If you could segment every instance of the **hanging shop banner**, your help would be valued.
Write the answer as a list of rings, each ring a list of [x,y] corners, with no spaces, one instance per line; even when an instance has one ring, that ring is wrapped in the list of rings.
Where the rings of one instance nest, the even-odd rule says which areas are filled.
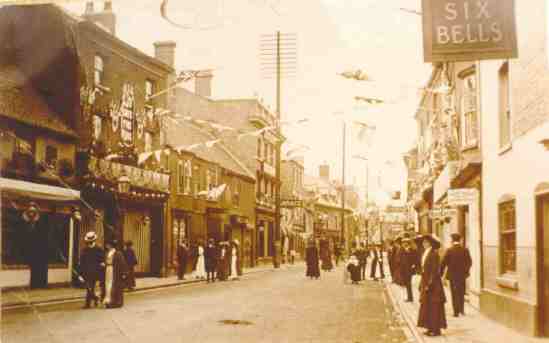
[[[515,11],[514,0],[422,0],[424,51],[424,62],[471,61],[493,59],[509,59],[518,57],[516,34]]]

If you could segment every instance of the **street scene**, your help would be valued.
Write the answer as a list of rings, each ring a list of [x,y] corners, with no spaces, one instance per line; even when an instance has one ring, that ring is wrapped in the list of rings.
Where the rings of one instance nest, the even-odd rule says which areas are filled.
[[[0,0],[0,236],[1,342],[392,342],[549,342],[549,90],[549,3],[544,0],[298,0]]]

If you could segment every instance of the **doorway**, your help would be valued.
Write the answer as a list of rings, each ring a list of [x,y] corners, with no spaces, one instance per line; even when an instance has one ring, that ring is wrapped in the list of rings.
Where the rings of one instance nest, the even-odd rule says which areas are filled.
[[[536,197],[537,237],[537,258],[538,292],[538,302],[539,306],[538,313],[538,334],[541,336],[549,336],[549,194],[545,194]]]

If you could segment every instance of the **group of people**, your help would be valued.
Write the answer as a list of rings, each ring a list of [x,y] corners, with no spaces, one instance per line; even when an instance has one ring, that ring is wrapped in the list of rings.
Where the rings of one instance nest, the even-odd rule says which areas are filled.
[[[103,250],[97,243],[97,234],[94,232],[88,232],[84,238],[86,246],[82,251],[80,257],[79,270],[80,272],[78,278],[83,283],[86,288],[86,296],[84,308],[90,308],[93,301],[95,308],[101,304],[108,308],[118,308],[123,306],[124,302],[123,290],[127,288],[132,290],[136,287],[134,272],[135,267],[138,262],[130,240],[126,242],[124,249],[120,249],[117,240],[107,241]],[[100,297],[96,293],[96,288],[99,283]]]
[[[349,274],[352,284],[359,284],[360,281],[366,280],[367,268],[369,258],[373,258],[370,266],[370,278],[375,281],[385,278],[383,263],[383,252],[381,244],[377,244],[370,247],[363,243],[356,246],[347,263],[346,270]]]
[[[201,241],[195,247],[190,248],[187,241],[181,241],[178,247],[177,252],[178,278],[183,279],[190,259],[194,256],[194,277],[198,279],[206,279],[208,283],[213,282],[217,280],[222,281],[238,279],[242,274],[242,270],[241,253],[239,247],[239,241],[235,239],[231,241],[223,241],[216,243],[213,239],[209,239],[205,246]]]
[[[420,307],[417,326],[428,330],[424,333],[429,336],[441,336],[441,330],[447,328],[447,323],[445,309],[446,298],[443,279],[446,278],[450,284],[454,316],[464,315],[465,286],[472,264],[472,260],[468,249],[461,245],[461,235],[457,233],[451,234],[452,244],[441,257],[440,251],[441,245],[440,241],[433,235],[420,236],[413,240],[407,235],[398,238],[393,241],[388,257],[393,282],[402,287],[405,295],[405,301],[413,302],[412,278],[415,273],[421,275],[419,290]]]
[[[318,243],[313,239],[308,242],[305,252],[306,270],[306,277],[313,279],[320,279],[320,270],[327,271],[331,271],[335,268],[332,259],[332,251],[329,240],[323,238],[318,241]],[[339,260],[341,252],[340,247],[336,244],[334,248],[336,263],[337,264]]]

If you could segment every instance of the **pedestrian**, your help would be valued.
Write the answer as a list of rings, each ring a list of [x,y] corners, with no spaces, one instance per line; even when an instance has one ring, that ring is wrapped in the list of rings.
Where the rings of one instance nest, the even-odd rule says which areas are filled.
[[[128,267],[127,283],[126,287],[130,290],[134,290],[136,286],[135,273],[135,267],[138,263],[135,253],[133,249],[133,241],[129,240],[125,242],[125,248],[123,253]]]
[[[24,255],[30,270],[30,289],[47,288],[48,284],[48,278],[49,230],[46,216],[41,216],[39,206],[32,200],[22,214],[22,228],[21,232],[25,235],[25,251]]]
[[[334,268],[333,267],[331,259],[331,255],[329,246],[329,242],[327,239],[323,238],[320,242],[320,256],[322,264],[322,270],[326,271],[330,271]]]
[[[186,271],[188,259],[189,257],[189,249],[187,244],[187,240],[181,239],[177,248],[177,274],[178,280],[185,280],[184,276]]]
[[[393,242],[389,259],[392,282],[400,286],[404,286],[400,277],[401,257],[401,248],[400,244],[402,239],[399,235]]]
[[[306,251],[306,276],[312,279],[320,279],[319,258],[319,252],[313,239],[308,244]]]
[[[230,260],[229,243],[225,241],[219,243],[219,258],[217,268],[217,279],[220,281],[227,281],[230,271]]]
[[[213,239],[209,239],[208,244],[204,252],[205,265],[205,269],[207,276],[207,282],[215,282],[215,272],[217,267],[218,257],[218,251],[215,245],[215,241]]]
[[[412,278],[416,270],[419,259],[417,256],[417,251],[414,249],[412,249],[411,242],[410,238],[404,238],[402,241],[401,262],[400,269],[400,277],[402,284],[403,289],[406,293],[405,302],[413,302]]]
[[[339,243],[336,243],[334,247],[334,251],[335,259],[336,266],[338,266],[339,261],[341,257],[341,247]]]
[[[105,263],[105,257],[104,250],[96,245],[97,233],[90,231],[85,235],[84,239],[86,246],[82,251],[80,257],[80,264],[79,269],[80,273],[79,280],[86,286],[86,299],[84,308],[90,308],[92,300],[97,308],[100,299],[102,302],[104,295],[101,291],[101,299],[96,295],[96,286],[98,281],[100,281],[104,273]]]
[[[296,264],[295,263],[296,252],[294,248],[293,247],[290,251],[290,264],[292,265]]]
[[[126,282],[128,271],[128,267],[123,254],[116,248],[119,243],[115,240],[107,243],[106,248],[107,252],[105,262],[106,266],[105,277],[106,293],[104,301],[106,308],[117,308],[122,307],[124,302],[123,291]]]
[[[377,269],[379,269],[380,273],[380,278],[383,279],[385,278],[383,264],[384,263],[383,258],[383,254],[382,245],[383,244],[380,243],[376,244],[372,252],[373,257],[372,261],[370,278],[376,281],[378,280],[377,273]]]
[[[419,291],[420,291],[420,306],[418,318],[418,326],[428,330],[424,333],[428,336],[441,336],[441,329],[446,329],[447,325],[445,311],[445,305],[446,299],[440,273],[440,259],[439,254],[440,242],[434,235],[426,235],[423,242],[425,250],[422,259],[422,273]]]
[[[445,269],[447,269],[446,276],[450,283],[450,285],[454,315],[456,318],[460,314],[464,315],[464,307],[465,285],[466,280],[469,276],[470,269],[472,265],[472,260],[469,250],[461,245],[461,235],[457,233],[451,234],[452,246],[448,248],[441,262],[441,275],[444,275]]]
[[[416,273],[417,275],[421,275],[421,270],[422,268],[421,263],[421,259],[423,255],[424,251],[423,242],[424,239],[422,235],[419,235],[415,237],[413,241],[416,252],[418,258],[417,265]]]
[[[196,258],[195,273],[195,277],[198,279],[205,279],[206,277],[206,263],[204,253],[205,255],[205,250],[202,242],[198,242],[198,243],[195,250]]]
[[[241,260],[241,256],[239,250],[239,241],[236,239],[234,239],[231,244],[230,253],[231,263],[230,272],[230,276],[231,280],[236,280],[242,275]]]
[[[355,256],[358,258],[360,270],[360,277],[361,281],[366,279],[366,275],[367,261],[368,255],[366,247],[364,243],[363,242],[358,250],[358,254]]]
[[[353,284],[358,284],[361,280],[361,269],[359,260],[356,255],[351,255],[347,264],[347,271],[349,272],[352,283]]]

